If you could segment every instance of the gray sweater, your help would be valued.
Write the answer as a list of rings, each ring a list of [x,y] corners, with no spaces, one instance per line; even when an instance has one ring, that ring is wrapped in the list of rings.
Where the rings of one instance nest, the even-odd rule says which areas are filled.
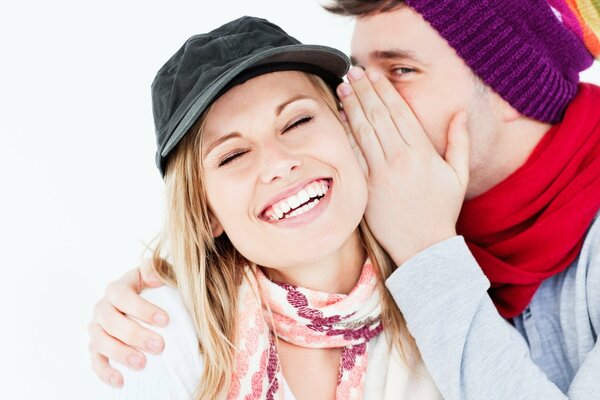
[[[597,216],[589,230],[580,255],[568,269],[544,282],[537,291],[527,309],[510,324],[499,315],[488,294],[489,282],[468,249],[462,237],[455,237],[435,245],[416,255],[394,272],[386,284],[404,315],[429,371],[445,399],[545,399],[600,399],[600,345],[596,345],[600,324],[600,220]]]

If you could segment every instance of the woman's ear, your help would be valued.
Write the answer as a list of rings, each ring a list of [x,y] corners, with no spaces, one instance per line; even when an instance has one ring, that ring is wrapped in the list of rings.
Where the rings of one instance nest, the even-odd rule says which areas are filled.
[[[222,226],[212,211],[209,210],[209,219],[211,228],[212,236],[215,238],[220,236],[224,231]]]

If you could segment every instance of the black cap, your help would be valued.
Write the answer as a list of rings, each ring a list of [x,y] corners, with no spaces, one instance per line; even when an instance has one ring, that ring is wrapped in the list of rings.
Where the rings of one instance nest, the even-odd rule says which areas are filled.
[[[336,49],[324,46],[303,44],[283,31],[280,27],[263,19],[252,17],[242,17],[226,24],[208,33],[192,36],[167,62],[158,72],[152,84],[152,102],[157,141],[156,163],[163,177],[168,155],[210,104],[231,87],[253,77],[270,72],[282,70],[298,70],[313,73],[323,78],[330,86],[334,87],[341,82],[349,67],[349,60],[343,53]]]

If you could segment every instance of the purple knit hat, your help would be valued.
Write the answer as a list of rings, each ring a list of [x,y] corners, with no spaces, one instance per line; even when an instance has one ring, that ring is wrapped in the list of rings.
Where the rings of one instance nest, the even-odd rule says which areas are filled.
[[[579,38],[562,24],[546,0],[404,0],[407,4],[427,20],[481,79],[522,114],[544,122],[555,123],[560,121],[568,104],[576,94],[580,72],[592,64],[593,58]]]

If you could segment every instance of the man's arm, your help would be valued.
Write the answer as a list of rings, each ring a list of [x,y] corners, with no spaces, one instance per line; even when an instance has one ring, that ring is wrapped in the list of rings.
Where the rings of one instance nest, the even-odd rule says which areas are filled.
[[[445,399],[563,399],[567,398],[530,359],[527,345],[518,332],[499,315],[488,294],[489,282],[471,254],[462,237],[454,237],[430,247],[410,259],[391,275],[386,284],[404,315],[411,333],[414,337],[427,367]],[[577,399],[586,397],[571,397]]]

